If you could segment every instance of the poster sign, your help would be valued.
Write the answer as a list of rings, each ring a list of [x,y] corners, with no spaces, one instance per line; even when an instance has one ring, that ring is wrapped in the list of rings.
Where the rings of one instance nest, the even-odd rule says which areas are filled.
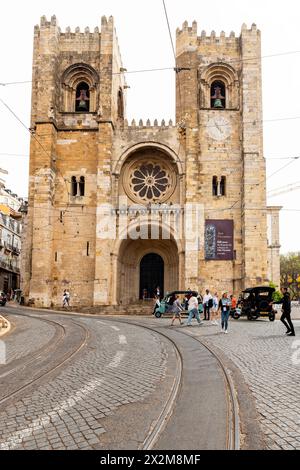
[[[205,220],[205,260],[234,260],[233,231],[233,220]]]

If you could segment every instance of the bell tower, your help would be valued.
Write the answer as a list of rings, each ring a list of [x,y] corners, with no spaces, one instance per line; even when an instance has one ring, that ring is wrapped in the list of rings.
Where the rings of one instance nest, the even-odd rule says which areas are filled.
[[[185,127],[186,191],[186,202],[196,202],[203,205],[205,224],[217,227],[222,220],[229,231],[223,240],[216,241],[215,255],[208,254],[207,238],[201,244],[198,256],[199,269],[197,283],[203,286],[213,285],[229,291],[237,291],[244,287],[267,282],[267,244],[265,163],[263,155],[262,122],[260,32],[254,24],[249,30],[244,24],[239,38],[232,31],[228,37],[222,31],[218,37],[213,30],[209,36],[203,30],[199,35],[195,20],[190,27],[185,21],[181,29],[177,29],[177,67],[184,70],[177,72],[176,91],[176,114],[177,122],[183,122]],[[233,226],[232,243],[229,242],[230,234],[229,226]],[[193,279],[187,277],[188,285],[192,284]]]
[[[97,205],[111,201],[111,154],[114,127],[124,121],[126,107],[124,90],[125,82],[113,18],[101,17],[101,28],[96,27],[92,32],[88,27],[81,31],[77,27],[74,32],[68,27],[65,32],[61,31],[54,15],[49,22],[43,15],[39,24],[34,29],[31,126],[32,134],[30,156],[29,207],[25,250],[28,269],[23,279],[23,290],[27,299],[31,298],[36,306],[48,307],[53,304],[59,304],[64,287],[72,290],[74,304],[77,296],[82,296],[82,305],[93,305],[94,296],[104,298],[107,292],[103,287],[108,281],[100,270],[99,254],[109,251],[97,237]]]

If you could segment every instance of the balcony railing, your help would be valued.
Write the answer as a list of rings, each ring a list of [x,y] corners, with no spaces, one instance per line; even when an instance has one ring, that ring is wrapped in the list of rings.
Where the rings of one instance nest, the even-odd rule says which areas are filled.
[[[11,271],[15,273],[19,273],[20,272],[20,268],[16,266],[10,261],[0,260],[0,267],[1,267],[7,270]]]

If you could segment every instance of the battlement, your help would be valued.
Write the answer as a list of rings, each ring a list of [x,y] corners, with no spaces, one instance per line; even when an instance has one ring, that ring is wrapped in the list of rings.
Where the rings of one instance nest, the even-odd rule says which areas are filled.
[[[160,124],[159,124],[157,119],[153,120],[153,125],[149,119],[147,119],[145,124],[141,118],[138,122],[138,123],[133,119],[130,125],[126,119],[124,120],[124,124],[123,126],[124,130],[130,130],[147,129],[151,129],[151,128],[155,130],[161,129],[174,128],[176,127],[171,119],[167,122],[163,119]]]
[[[189,35],[192,36],[196,36],[197,38],[197,22],[194,20],[192,24],[192,26],[189,26],[187,21],[185,21],[182,25],[182,29],[178,28],[176,30],[176,36],[179,36],[184,33]]]
[[[239,36],[236,37],[235,32],[231,31],[228,37],[224,31],[221,31],[218,37],[215,31],[211,31],[208,35],[205,30],[202,30],[200,35],[198,36],[197,22],[193,21],[191,27],[186,20],[182,25],[182,29],[177,28],[176,33],[177,42],[179,51],[183,49],[184,44],[191,46],[196,44],[199,45],[218,44],[222,45],[238,43]],[[257,28],[256,24],[253,23],[249,30],[244,22],[241,29],[241,35],[247,35],[260,34],[260,32]]]
[[[65,32],[62,32],[60,27],[58,25],[57,19],[55,15],[52,15],[50,21],[48,21],[46,16],[42,16],[40,20],[40,25],[35,25],[34,30],[36,34],[42,31],[49,30],[53,30],[62,36],[71,37],[75,37],[79,36],[84,37],[94,35],[98,36],[100,32],[98,26],[94,28],[93,33],[88,26],[84,28],[84,31],[81,31],[80,27],[76,27],[73,32],[70,27],[66,27]],[[108,19],[106,16],[102,16],[101,21],[101,30],[114,30],[114,20],[111,15]]]

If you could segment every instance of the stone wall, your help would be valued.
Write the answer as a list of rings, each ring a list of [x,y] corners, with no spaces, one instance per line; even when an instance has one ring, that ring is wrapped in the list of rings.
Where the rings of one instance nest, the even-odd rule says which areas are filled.
[[[35,27],[34,40],[32,102],[32,133],[30,161],[29,208],[26,229],[26,252],[23,258],[23,288],[26,299],[33,298],[36,306],[60,306],[64,288],[70,289],[73,306],[111,305],[137,300],[139,261],[144,253],[158,252],[163,258],[169,274],[165,279],[167,288],[195,288],[203,292],[205,288],[238,293],[244,287],[268,282],[265,171],[262,142],[261,70],[260,57],[260,33],[254,24],[249,30],[244,24],[240,37],[201,33],[198,37],[196,21],[189,27],[186,21],[176,35],[177,62],[176,85],[176,125],[171,121],[134,121],[129,125],[126,119],[126,85],[113,19],[101,18],[101,32],[97,27],[91,34],[90,29],[61,32],[54,16],[49,23],[43,16],[40,25]],[[171,171],[174,188],[167,201],[180,209],[198,207],[197,243],[187,238],[177,239],[171,229],[169,240],[130,242],[103,237],[100,232],[115,216],[117,232],[122,230],[122,216],[117,210],[120,198],[127,195],[126,166],[145,157],[164,163]],[[234,259],[229,261],[209,261],[205,259],[204,240],[205,219],[229,219],[234,221]],[[81,78],[86,80],[90,89],[89,113],[75,112],[75,86]],[[211,109],[211,88],[214,80],[223,80],[226,100],[225,109]],[[85,196],[72,195],[72,177],[85,177]],[[225,193],[213,194],[212,183],[214,175],[220,183],[222,177],[226,179]],[[163,213],[157,213],[157,226],[160,231],[167,226]],[[276,266],[277,244],[268,263]],[[134,231],[138,218],[130,215],[130,230]],[[125,98],[121,115],[118,100],[120,94]],[[195,229],[195,221],[191,219],[188,231]]]

